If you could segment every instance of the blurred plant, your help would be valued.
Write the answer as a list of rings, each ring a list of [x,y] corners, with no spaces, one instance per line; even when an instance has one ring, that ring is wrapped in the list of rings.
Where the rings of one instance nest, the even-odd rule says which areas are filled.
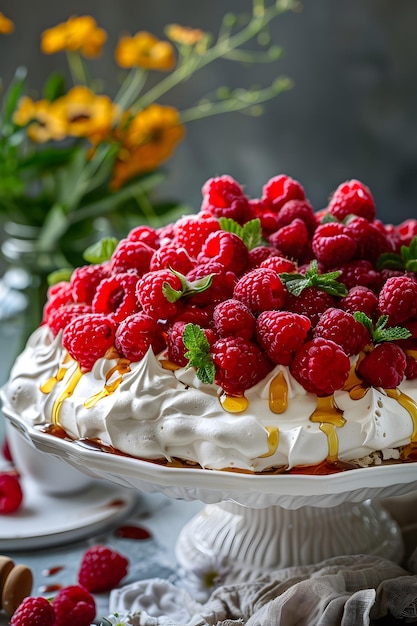
[[[252,13],[248,16],[225,15],[216,38],[203,31],[174,24],[166,27],[167,40],[163,41],[144,31],[120,38],[114,52],[116,62],[125,74],[118,93],[113,99],[100,88],[101,82],[89,74],[91,61],[101,54],[108,35],[91,16],[76,16],[42,33],[40,50],[47,55],[65,51],[72,81],[69,89],[62,74],[56,72],[48,78],[41,98],[36,100],[27,95],[27,77],[25,69],[19,67],[10,86],[3,94],[0,124],[0,219],[36,228],[36,250],[56,254],[59,266],[70,266],[78,263],[87,244],[103,234],[120,234],[135,221],[159,225],[173,219],[180,209],[176,204],[152,201],[152,194],[164,175],[159,166],[171,157],[185,133],[185,124],[205,117],[235,111],[242,111],[256,115],[262,112],[261,104],[291,87],[289,78],[277,78],[270,86],[254,89],[220,87],[214,96],[207,96],[184,111],[158,103],[161,97],[219,58],[242,63],[269,62],[279,59],[282,50],[269,42],[268,27],[273,19],[297,6],[296,0],[252,0]],[[0,33],[12,33],[14,24],[0,13]],[[150,72],[165,72],[161,79],[149,78]],[[96,233],[98,221],[106,226],[107,232]],[[257,43],[255,51],[244,47],[250,41]]]

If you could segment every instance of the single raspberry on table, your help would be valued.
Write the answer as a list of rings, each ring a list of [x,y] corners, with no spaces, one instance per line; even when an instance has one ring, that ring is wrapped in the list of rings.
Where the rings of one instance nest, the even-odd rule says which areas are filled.
[[[24,599],[14,613],[10,621],[10,626],[55,626],[55,612],[50,602],[45,598],[40,596],[38,597],[29,596]]]
[[[174,225],[173,230],[174,237],[172,242],[175,246],[184,248],[188,253],[192,259],[196,259],[202,249],[203,245],[210,233],[214,232],[220,229],[219,221],[210,214],[198,214],[194,215],[185,216],[177,221]]]
[[[284,304],[287,294],[287,290],[277,274],[274,270],[266,268],[256,268],[241,277],[234,288],[233,297],[242,302],[254,313],[258,313],[265,310],[280,309]]]
[[[190,257],[186,249],[182,247],[179,247],[173,244],[167,244],[155,250],[152,256],[149,269],[153,271],[170,268],[185,275],[195,266],[195,262]]]
[[[380,312],[389,316],[389,320],[391,324],[399,324],[413,317],[417,314],[417,280],[408,276],[404,275],[389,278],[382,287],[378,299]]]
[[[0,472],[0,514],[8,514],[16,512],[21,506],[23,499],[23,491],[18,476],[11,472]]]
[[[108,277],[110,273],[109,264],[98,264],[94,265],[88,265],[75,268],[71,276],[70,283],[73,300],[77,303],[92,304],[95,293],[98,286],[103,279]]]
[[[333,307],[326,310],[321,316],[314,330],[314,338],[321,337],[325,339],[330,339],[340,346],[349,357],[358,354],[371,340],[369,332],[363,324],[356,320],[350,313],[338,308]]]
[[[256,327],[258,342],[264,350],[269,358],[276,364],[289,365],[295,352],[302,346],[307,337],[311,324],[310,320],[305,316],[300,315],[284,311],[265,311],[258,316]]]
[[[256,344],[241,337],[226,337],[218,340],[212,345],[211,350],[212,359],[215,366],[215,375],[214,382],[224,390],[227,394],[234,395],[239,395],[263,379],[271,370],[273,365]]]
[[[212,262],[217,262],[223,265],[224,268],[237,274],[245,270],[249,260],[249,255],[248,248],[240,237],[233,233],[221,230],[210,234],[203,245],[202,250],[197,259],[198,263],[201,264]]]
[[[78,317],[67,325],[63,332],[62,341],[63,346],[74,359],[79,362],[82,371],[90,371],[97,359],[104,357],[106,353],[114,344],[116,325],[109,317],[103,314],[91,313],[82,317]]]
[[[139,279],[138,275],[134,273],[122,272],[124,273],[115,274],[107,278],[103,279],[97,288],[92,304],[93,312],[111,316],[116,322],[120,322],[128,316],[138,311],[139,309],[136,297],[136,286]]]
[[[339,304],[342,309],[352,314],[358,311],[365,313],[371,320],[376,317],[378,306],[378,298],[372,290],[365,286],[359,285],[348,290],[348,293],[340,300]]]
[[[277,248],[287,257],[298,260],[302,259],[308,249],[309,239],[308,229],[303,220],[296,218],[289,224],[280,228],[269,236],[269,243]]]
[[[298,295],[288,294],[286,301],[286,308],[292,312],[307,316],[311,322],[312,328],[314,328],[318,322],[321,316],[329,307],[333,307],[335,304],[335,300],[332,295],[316,287],[307,287]]]
[[[143,312],[140,312],[129,316],[118,325],[115,335],[115,346],[118,352],[123,356],[133,362],[139,361],[143,358],[150,347],[156,355],[164,349],[165,343],[161,333],[161,329],[155,319]]]
[[[64,329],[69,323],[78,317],[91,313],[92,313],[92,308],[90,305],[81,303],[69,303],[71,304],[63,305],[49,314],[47,322],[53,333],[56,336],[60,330]]]
[[[283,174],[270,178],[263,187],[261,200],[266,206],[275,212],[279,212],[281,208],[290,200],[305,200],[305,193],[301,183],[286,175]]]
[[[235,336],[239,336],[248,339],[252,338],[255,328],[256,321],[254,315],[245,304],[236,299],[228,299],[215,306],[213,313],[213,318],[214,328],[220,337]]]
[[[379,343],[379,344],[360,361],[357,370],[358,374],[369,384],[374,387],[391,388],[397,387],[403,379],[405,374],[407,363],[406,356],[403,350],[397,345],[392,342]]]
[[[312,238],[312,249],[318,261],[328,267],[337,267],[350,261],[353,257],[356,251],[356,241],[351,237],[344,224],[337,222],[330,222],[318,226]]]
[[[228,175],[209,179],[204,185],[202,189],[203,200],[200,211],[207,212],[217,218],[224,217],[232,219],[239,224],[243,224],[252,217],[252,211],[248,199],[244,193],[242,186],[233,178]]]
[[[90,626],[95,617],[96,611],[96,606],[94,598],[86,588],[78,585],[72,585],[62,588],[52,601],[52,605],[55,615],[55,619],[54,626],[86,626]]]
[[[92,593],[106,591],[110,590],[116,587],[127,574],[129,562],[126,557],[114,550],[104,545],[97,544],[87,549],[82,558],[80,568],[78,574],[78,580],[79,584]]]
[[[149,271],[151,258],[154,253],[154,249],[149,246],[145,243],[141,241],[133,241],[130,239],[122,239],[118,244],[112,255],[110,262],[110,268],[112,273],[133,272],[140,276]]]
[[[290,367],[290,370],[295,379],[309,392],[314,393],[319,396],[331,395],[335,391],[342,388],[348,377],[350,369],[350,362],[349,358],[339,345],[330,340],[321,338],[315,338],[304,344],[296,353]]]
[[[326,210],[337,219],[342,222],[348,215],[353,214],[362,217],[371,223],[375,218],[376,212],[375,201],[368,187],[358,180],[353,179],[340,184],[333,194]]]

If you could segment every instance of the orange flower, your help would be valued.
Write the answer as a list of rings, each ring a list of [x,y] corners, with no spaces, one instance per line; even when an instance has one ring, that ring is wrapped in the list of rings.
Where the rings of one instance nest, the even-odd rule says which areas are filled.
[[[88,88],[83,86],[75,86],[68,93],[57,100],[55,104],[60,113],[67,121],[67,134],[72,136],[81,137],[86,137],[93,143],[98,143],[108,137],[119,116],[119,109],[111,100],[108,96],[102,95],[97,95]]]
[[[187,27],[182,26],[178,24],[172,24],[167,26],[166,31],[167,36],[173,41],[177,43],[185,45],[192,46],[201,41],[204,36],[204,32],[200,29],[194,29]]]
[[[41,49],[44,54],[52,54],[63,50],[72,51],[80,51],[85,57],[96,57],[100,55],[103,46],[107,38],[106,32],[102,29],[98,27],[96,21],[90,16],[74,16],[69,18],[67,22],[60,23],[58,25],[43,32],[41,40]]]
[[[174,49],[170,43],[165,41],[161,41],[151,34],[142,30],[132,37],[125,36],[120,39],[115,51],[116,62],[123,68],[140,67],[146,69],[168,71],[172,69],[175,65]]]
[[[14,23],[1,12],[0,13],[0,34],[9,34],[14,31]]]
[[[34,101],[28,97],[24,97],[19,101],[19,105],[13,117],[14,122],[19,126],[24,126],[29,125],[27,132],[29,137],[36,143],[44,143],[51,140],[63,140],[67,135],[67,123],[65,118],[56,106],[56,104],[45,100]]]
[[[140,173],[154,170],[163,162],[171,156],[177,143],[184,137],[185,132],[184,127],[181,123],[177,109],[172,107],[153,104],[134,116],[122,138],[122,145],[115,166],[113,175],[112,186],[117,188],[124,184],[127,180]]]

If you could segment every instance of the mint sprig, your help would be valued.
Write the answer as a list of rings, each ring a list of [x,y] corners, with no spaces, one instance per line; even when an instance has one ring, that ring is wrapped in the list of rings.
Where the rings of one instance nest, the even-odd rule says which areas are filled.
[[[210,384],[214,383],[215,373],[215,368],[210,351],[210,345],[203,330],[197,325],[190,323],[184,327],[183,336],[183,340],[184,344],[188,350],[185,355],[189,362],[186,368],[195,367],[197,376],[203,383]]]
[[[412,240],[409,246],[402,245],[399,254],[395,253],[384,253],[379,256],[376,265],[376,270],[389,269],[395,269],[410,272],[417,272],[417,235]]]
[[[243,241],[248,249],[248,251],[260,245],[262,241],[262,231],[260,219],[256,218],[247,222],[242,226],[232,219],[224,217],[219,217],[219,223],[222,230],[232,233],[240,237]]]
[[[406,339],[412,336],[411,332],[402,326],[386,327],[389,317],[385,315],[380,316],[374,325],[371,319],[364,313],[359,311],[353,313],[355,320],[363,324],[367,329],[374,344],[390,341],[394,341]]]
[[[303,290],[309,287],[315,287],[333,296],[344,297],[347,293],[347,289],[345,285],[337,280],[341,272],[337,271],[319,274],[317,261],[313,260],[305,274],[289,273],[279,273],[280,278],[290,293],[296,296],[300,296]]]
[[[210,274],[194,281],[190,281],[182,274],[169,267],[169,269],[180,281],[182,287],[178,290],[174,289],[167,281],[162,284],[162,292],[163,294],[169,302],[174,303],[182,297],[190,296],[204,291],[211,286],[214,274]]]
[[[84,259],[90,263],[94,264],[98,264],[110,260],[119,242],[117,238],[111,237],[105,237],[90,246],[84,251],[83,255]]]

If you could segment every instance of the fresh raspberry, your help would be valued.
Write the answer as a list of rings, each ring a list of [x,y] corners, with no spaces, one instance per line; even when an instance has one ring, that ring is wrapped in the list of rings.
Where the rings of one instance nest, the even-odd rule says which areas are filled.
[[[69,303],[71,304],[64,305],[52,311],[48,317],[47,323],[55,336],[70,323],[70,322],[78,317],[88,314],[92,312],[92,308],[90,305],[81,303]]]
[[[9,443],[7,437],[5,437],[2,444],[1,451],[2,455],[5,460],[13,465],[14,463]]]
[[[184,321],[198,325],[203,328],[207,327],[211,324],[214,306],[214,304],[203,307],[197,306],[188,302],[181,310],[177,320],[175,317],[174,321]]]
[[[197,260],[199,264],[214,262],[222,264],[225,269],[238,274],[245,270],[248,263],[249,257],[248,249],[241,238],[233,233],[220,230],[209,235],[205,242]]]
[[[148,272],[139,279],[136,286],[136,298],[144,311],[156,319],[166,320],[175,317],[180,309],[182,304],[179,300],[171,303],[164,294],[165,285],[169,286],[176,291],[180,291],[182,286],[179,278],[172,272],[168,269],[163,269],[152,272]]]
[[[270,235],[269,240],[270,244],[277,248],[286,256],[293,259],[301,259],[305,253],[309,240],[309,236],[307,228],[303,220],[296,218],[289,224],[280,228],[280,229]]]
[[[413,380],[417,378],[417,361],[414,357],[407,354],[406,355],[406,364],[405,377],[409,380]]]
[[[295,219],[300,219],[304,222],[310,238],[312,236],[318,224],[312,206],[308,200],[304,200],[294,199],[287,202],[282,206],[277,215],[277,229],[290,224]]]
[[[356,249],[355,258],[362,260],[367,260],[374,264],[382,253],[393,252],[392,244],[383,228],[380,227],[380,223],[376,221],[371,223],[366,218],[360,217],[356,217],[346,223],[346,233],[350,235],[356,243]]]
[[[331,340],[340,346],[349,357],[357,354],[370,342],[371,338],[368,330],[349,313],[343,310],[334,307],[326,310],[321,316],[314,331],[314,338],[320,337]]]
[[[400,236],[402,241],[403,245],[409,246],[413,238],[417,236],[417,221],[415,218],[411,218],[404,221],[396,227],[396,229]]]
[[[373,267],[369,260],[354,260],[337,267],[337,270],[341,273],[338,277],[338,281],[344,284],[348,290],[358,285],[365,286],[372,288],[380,283],[380,274]]]
[[[233,297],[242,302],[253,312],[256,313],[266,310],[279,309],[284,305],[287,291],[276,272],[273,270],[265,268],[256,268],[241,277],[237,283],[234,289]]]
[[[93,593],[111,590],[117,586],[127,573],[129,564],[128,559],[116,551],[104,545],[97,544],[87,549],[82,558],[78,576],[78,581],[84,588]]]
[[[312,238],[312,249],[318,261],[327,267],[333,267],[345,264],[351,260],[355,253],[356,249],[356,244],[344,225],[338,222],[330,222],[318,226]]]
[[[255,318],[253,314],[247,306],[238,300],[234,299],[228,299],[218,304],[213,311],[213,320],[215,329],[220,337],[235,336],[239,336],[250,340],[255,330]]]
[[[10,621],[10,626],[55,626],[55,613],[53,607],[47,599],[43,597],[34,597],[30,596],[25,598],[15,611]]]
[[[253,199],[249,201],[250,208],[254,218],[256,218],[260,220],[262,232],[266,240],[268,237],[268,235],[277,230],[278,226],[278,214],[270,208],[267,202],[260,199]]]
[[[19,479],[16,474],[9,472],[2,472],[0,475],[0,514],[9,514],[18,510],[23,500],[23,493]]]
[[[117,328],[115,335],[115,346],[118,352],[123,356],[133,362],[140,361],[145,355],[151,346],[156,355],[164,349],[165,343],[162,337],[160,329],[155,319],[143,312],[139,312],[131,315],[121,322]]]
[[[137,274],[125,272],[124,273],[116,274],[102,280],[97,289],[93,301],[92,306],[94,313],[100,313],[111,316],[116,322],[120,322],[128,316],[138,311],[136,295],[136,286],[139,279]]]
[[[141,225],[132,229],[129,233],[127,238],[131,241],[141,242],[154,249],[157,249],[159,245],[159,235],[156,230],[148,226]]]
[[[417,280],[406,275],[389,278],[382,288],[379,295],[379,309],[381,313],[389,316],[389,320],[392,325],[397,325],[413,317],[417,314]]]
[[[337,344],[330,340],[321,338],[315,338],[304,344],[296,353],[290,368],[292,374],[297,381],[309,392],[322,396],[330,395],[335,391],[342,388],[348,377],[350,369],[350,362],[349,358],[343,350]]]
[[[185,248],[179,247],[173,244],[168,244],[161,247],[155,251],[151,259],[149,271],[156,271],[162,269],[172,269],[184,275],[186,275],[195,265]]]
[[[397,345],[391,342],[385,342],[376,345],[374,349],[366,355],[364,359],[360,361],[357,370],[358,374],[369,384],[374,387],[380,387],[389,389],[397,387],[404,378],[406,367],[406,356],[403,350]]]
[[[202,200],[201,210],[209,213],[217,218],[224,217],[232,219],[239,224],[243,224],[250,219],[252,213],[248,199],[244,193],[242,187],[235,179],[227,175],[216,178],[210,178],[204,185],[202,189],[203,201]]]
[[[201,250],[203,245],[210,233],[214,232],[220,229],[218,220],[207,214],[203,216],[199,214],[197,215],[185,216],[176,222],[174,226],[174,238],[173,243],[178,247],[183,247],[187,251],[191,258],[196,259]]]
[[[149,271],[150,262],[151,258],[154,253],[154,249],[140,241],[133,241],[129,239],[122,239],[118,244],[112,255],[110,262],[111,273],[134,272],[140,276]]]
[[[328,212],[341,222],[349,215],[352,214],[362,217],[371,222],[375,219],[376,211],[375,202],[369,189],[361,182],[355,179],[341,183],[333,194],[327,208]]]
[[[73,301],[79,303],[92,304],[93,299],[97,288],[100,283],[104,278],[108,277],[110,273],[109,264],[99,264],[95,265],[88,265],[79,267],[74,270],[71,276],[70,283]]]
[[[303,290],[299,296],[291,294],[288,295],[286,301],[286,308],[290,311],[307,316],[310,320],[313,329],[315,327],[321,315],[330,307],[334,306],[335,302],[334,298],[331,295],[324,291],[315,287],[308,287]]]
[[[352,314],[355,312],[360,311],[366,314],[371,319],[376,317],[378,306],[378,299],[375,293],[367,287],[360,285],[351,288],[348,292],[347,295],[340,300],[339,304],[342,309]]]
[[[173,243],[175,237],[175,233],[176,223],[169,223],[157,229],[156,232],[158,240],[158,247],[159,247]]]
[[[257,345],[241,337],[228,337],[222,338],[215,342],[211,348],[211,353],[216,370],[215,377],[215,383],[223,389],[227,394],[238,395],[254,385],[264,378],[272,368],[271,363]]]
[[[249,250],[249,255],[248,264],[246,269],[249,271],[261,265],[261,263],[276,253],[272,247],[264,245],[259,245]]]
[[[286,175],[279,175],[272,178],[263,186],[262,200],[273,212],[278,212],[284,204],[291,200],[305,200],[305,193],[303,188],[299,182]]]
[[[187,280],[194,281],[212,275],[212,281],[210,287],[203,292],[194,294],[190,299],[191,304],[203,307],[210,305],[215,305],[220,302],[231,297],[237,280],[236,274],[223,266],[222,264],[215,261],[211,261],[197,266],[187,274]]]
[[[48,323],[48,319],[52,312],[62,306],[73,302],[72,291],[70,283],[62,281],[49,288],[47,294],[47,301],[43,310],[43,314],[42,323]]]
[[[167,349],[168,359],[175,364],[184,367],[188,364],[188,360],[185,356],[185,354],[188,350],[184,344],[183,337],[184,328],[190,322],[182,320],[174,323],[167,331]],[[214,343],[217,338],[216,335],[212,329],[202,328],[203,331],[210,345]]]
[[[258,316],[256,327],[258,342],[272,361],[277,364],[289,365],[292,359],[294,352],[302,346],[306,338],[311,325],[310,321],[307,317],[293,313],[282,311],[265,311]]]
[[[273,255],[261,262],[260,267],[265,268],[271,269],[279,273],[292,273],[297,271],[297,266],[295,262],[288,259],[283,256]]]
[[[96,606],[94,598],[87,589],[78,585],[73,585],[62,588],[54,598],[52,602],[52,606],[55,613],[55,619],[54,626],[72,626],[76,624],[78,626],[90,626],[95,617],[96,611]]]
[[[105,315],[97,313],[92,313],[75,319],[67,325],[63,332],[62,341],[63,346],[75,360],[79,362],[82,371],[90,371],[97,359],[104,357],[108,349],[112,347],[114,343],[115,329],[115,324],[110,318]]]

